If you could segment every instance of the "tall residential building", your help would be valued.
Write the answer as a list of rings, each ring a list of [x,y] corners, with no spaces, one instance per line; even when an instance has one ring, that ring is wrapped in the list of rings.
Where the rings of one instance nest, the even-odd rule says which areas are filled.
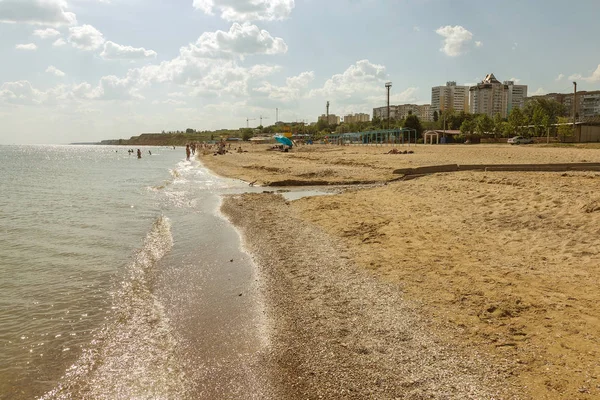
[[[370,115],[365,113],[357,113],[355,114],[351,114],[344,116],[344,122],[347,123],[370,122]]]
[[[433,121],[433,109],[431,105],[429,104],[423,104],[425,105],[420,105],[417,111],[417,114],[420,120],[423,121],[429,122]]]
[[[388,117],[388,106],[385,106],[381,107],[373,108],[373,118],[387,119]],[[396,115],[397,107],[392,105],[389,106],[390,119],[396,119]]]
[[[438,111],[452,110],[460,112],[460,111],[469,112],[469,86],[457,86],[456,82],[452,81],[446,83],[446,86],[442,86],[432,87],[431,112],[433,115],[433,111]]]
[[[427,104],[426,105],[406,104],[401,105],[390,105],[390,119],[401,120],[412,114],[417,116],[422,121],[433,121],[433,115],[431,109],[431,105]],[[387,119],[387,106],[372,109],[373,111],[373,118],[377,117],[381,119]]]
[[[470,112],[474,114],[486,114],[492,118],[498,113],[505,119],[513,108],[523,108],[525,104],[525,99],[527,95],[527,85],[516,85],[511,81],[507,81],[503,83],[497,80],[494,74],[488,74],[482,82],[470,88]]]
[[[504,85],[508,86],[508,105],[507,114],[509,114],[513,108],[519,108],[524,109],[525,103],[527,96],[527,85],[517,85],[512,81],[504,81]]]
[[[328,125],[336,125],[340,123],[340,117],[334,114],[328,114],[330,115],[322,114],[318,119],[318,121],[324,120]]]

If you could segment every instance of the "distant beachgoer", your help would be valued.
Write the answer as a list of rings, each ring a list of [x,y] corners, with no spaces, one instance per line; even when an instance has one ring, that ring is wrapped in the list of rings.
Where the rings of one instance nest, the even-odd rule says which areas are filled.
[[[186,146],[186,160],[190,161],[191,149],[190,151],[190,146],[188,143]]]
[[[152,154],[150,150],[148,151],[149,155],[153,155]]]
[[[142,158],[142,154],[140,149],[137,149],[137,158],[140,159]]]
[[[237,153],[242,153],[243,151],[241,145],[239,148],[238,146]]]

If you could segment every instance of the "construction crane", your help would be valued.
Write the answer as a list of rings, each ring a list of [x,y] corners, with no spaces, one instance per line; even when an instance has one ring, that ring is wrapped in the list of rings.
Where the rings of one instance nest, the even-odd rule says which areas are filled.
[[[255,118],[251,119],[247,118],[246,120],[247,124],[247,128],[249,128],[249,121],[252,121],[257,120]]]
[[[263,117],[261,114],[260,119],[260,126],[263,126],[262,121],[264,119],[270,119],[267,117]]]

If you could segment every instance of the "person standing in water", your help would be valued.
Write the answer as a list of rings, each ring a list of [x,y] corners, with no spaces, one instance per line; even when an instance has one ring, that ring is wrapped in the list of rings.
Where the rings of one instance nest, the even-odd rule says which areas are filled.
[[[186,160],[190,161],[190,152],[191,154],[190,146],[188,143],[186,146]]]
[[[141,150],[139,149],[137,149],[137,158],[140,159],[142,158]]]

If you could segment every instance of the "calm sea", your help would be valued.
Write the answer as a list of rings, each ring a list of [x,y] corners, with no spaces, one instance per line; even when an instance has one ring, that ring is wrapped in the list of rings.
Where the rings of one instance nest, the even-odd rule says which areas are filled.
[[[107,146],[0,146],[0,399],[31,399],[35,398],[152,399],[239,398],[259,397],[263,382],[251,372],[252,357],[266,345],[260,297],[258,293],[254,268],[248,255],[241,250],[239,234],[219,213],[220,195],[247,189],[245,183],[213,176],[195,160],[186,162],[184,148],[142,147],[142,160],[128,154],[127,148]]]

